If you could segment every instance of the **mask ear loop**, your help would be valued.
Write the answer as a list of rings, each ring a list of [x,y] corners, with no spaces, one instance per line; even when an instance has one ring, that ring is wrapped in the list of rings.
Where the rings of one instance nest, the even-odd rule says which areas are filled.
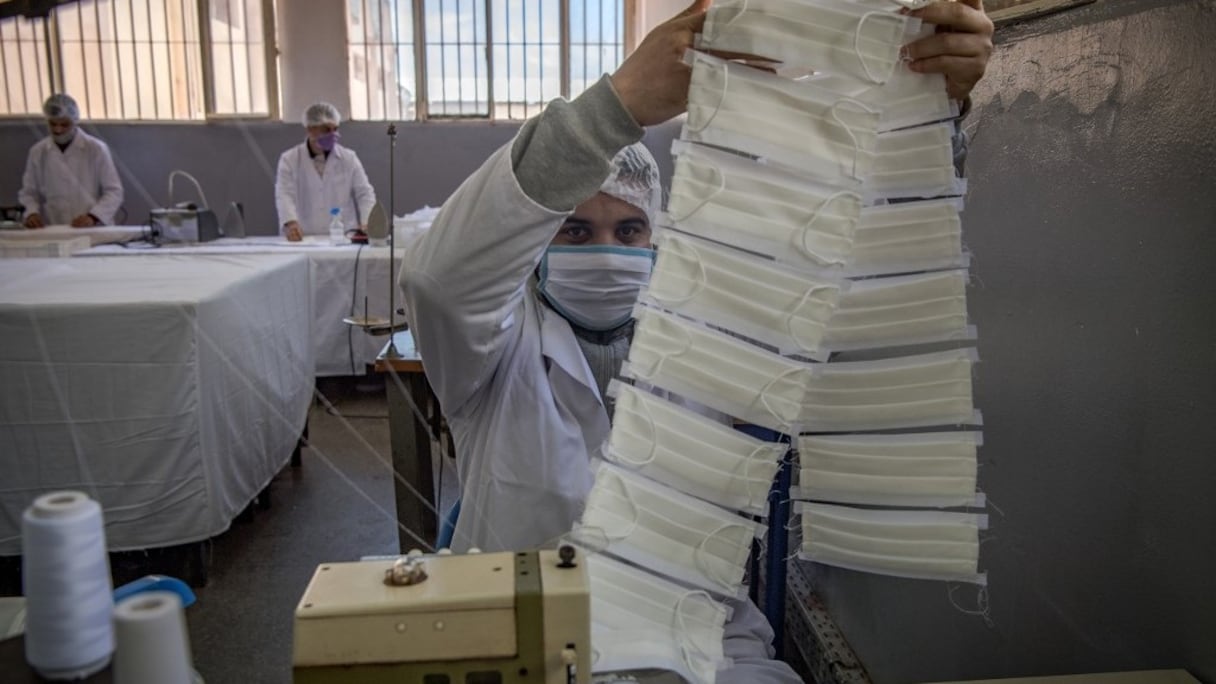
[[[734,579],[720,577],[713,565],[706,565],[704,557],[707,553],[705,547],[710,541],[727,529],[742,529],[750,535],[754,532],[746,526],[738,523],[725,523],[703,538],[694,548],[694,559],[698,570],[708,578],[722,587],[728,595],[733,592]],[[750,543],[745,546],[750,550]],[[714,557],[721,561],[726,559]]]
[[[817,291],[834,289],[838,286],[817,284],[808,287],[798,302],[787,312],[785,321],[788,334],[798,347],[807,353],[814,353],[820,351],[819,347],[822,340],[822,332],[819,340],[812,342],[800,338],[794,327],[796,313],[805,306]],[[826,332],[826,324],[820,322],[819,326],[823,332]]]
[[[644,468],[654,462],[657,456],[658,440],[658,436],[657,427],[652,414],[649,408],[644,401],[638,401],[638,408],[636,412],[644,418],[649,429],[650,435],[650,448],[646,457],[640,460],[635,461],[630,459],[619,453],[613,453],[616,459],[633,468],[638,469]],[[620,411],[621,407],[618,405],[617,410]]]
[[[586,526],[599,529],[606,539],[610,541],[618,541],[626,539],[634,533],[639,525],[640,513],[638,506],[634,501],[625,482],[617,473],[606,472],[602,474],[612,477],[616,479],[621,491],[620,495],[630,507],[632,518],[627,527],[627,531],[616,534],[611,533],[601,525],[599,526]]]
[[[681,655],[685,664],[689,669],[691,673],[696,673],[697,669],[691,659],[694,655],[689,649],[695,650],[695,655],[707,663],[713,663],[713,658],[696,643],[686,638],[690,631],[687,625],[683,608],[685,601],[692,597],[700,597],[713,604],[717,604],[708,593],[702,590],[691,590],[682,594],[676,603],[673,617],[672,638],[680,644]]]
[[[686,353],[692,349],[693,345],[691,337],[681,328],[681,332],[684,336],[684,347],[675,353],[661,355],[650,371],[646,373],[639,373],[635,368],[634,373],[643,381],[650,382],[657,374],[666,360],[670,358],[678,357]]]
[[[664,250],[669,250],[677,256],[694,260],[697,266],[697,277],[694,283],[691,293],[684,296],[674,297],[664,297],[655,292],[653,286],[649,289],[649,295],[660,303],[667,305],[674,305],[685,304],[698,296],[707,287],[707,275],[701,254],[694,245],[686,241],[682,242],[692,254],[679,254],[679,248],[672,250],[673,245],[681,243],[674,241],[667,241],[664,245]]]
[[[831,194],[818,205],[807,222],[801,229],[794,244],[803,254],[812,260],[829,266],[845,264],[844,259],[833,259],[816,252],[807,242],[811,229],[829,205],[837,199],[843,197],[854,197],[859,203],[862,198],[858,193],[842,190]]]
[[[772,485],[772,476],[766,481],[752,477],[753,468],[758,464],[769,464],[769,460],[758,457],[760,453],[770,448],[771,443],[766,443],[758,446],[749,454],[744,464],[744,478],[748,495],[749,506],[757,499],[754,485],[759,484],[764,487],[760,494],[759,500],[763,503],[767,498]]]
[[[890,78],[891,74],[889,73],[884,77],[880,78],[874,74],[861,50],[860,43],[863,28],[867,20],[875,16],[898,18],[898,16],[888,12],[882,11],[870,11],[863,14],[859,21],[854,35],[853,48],[856,55],[867,77],[874,83],[880,85],[884,84]],[[893,62],[892,69],[895,67]]]
[[[879,114],[880,111],[863,103],[851,98],[842,98],[835,101],[829,108],[831,119],[843,128],[853,144],[853,156],[850,177],[857,180],[857,164],[861,151],[860,142],[850,126],[841,119],[839,113],[839,107],[843,104],[851,104],[870,114]]]
[[[729,79],[729,63],[723,61],[722,66],[722,85],[717,104],[705,122],[701,125],[696,127],[686,124],[690,132],[700,132],[706,129],[712,122],[721,108],[726,96]],[[711,64],[708,62],[700,62],[703,64]]]
[[[716,189],[706,197],[699,202],[695,207],[682,216],[669,216],[674,223],[679,223],[686,220],[698,212],[726,189],[726,179],[725,175],[719,167],[714,162],[706,160],[705,162],[713,171],[718,179],[718,185]]]
[[[796,409],[797,413],[791,417],[784,416],[771,405],[766,395],[768,390],[772,388],[777,382],[788,376],[805,370],[800,367],[792,367],[780,373],[768,381],[759,391],[757,398],[763,408],[769,412],[769,414],[781,421],[782,426],[787,428],[791,427],[800,414],[800,410]]]

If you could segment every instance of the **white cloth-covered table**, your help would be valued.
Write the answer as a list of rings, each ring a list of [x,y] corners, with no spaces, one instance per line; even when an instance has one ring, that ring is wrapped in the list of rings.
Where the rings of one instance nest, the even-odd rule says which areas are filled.
[[[110,245],[79,252],[74,256],[253,254],[274,254],[295,253],[307,255],[311,265],[314,314],[312,333],[317,376],[363,375],[388,337],[372,337],[343,323],[343,319],[351,315],[362,316],[366,295],[369,316],[387,318],[389,311],[389,289],[395,281],[390,272],[389,248],[385,247],[330,246],[325,238],[306,238],[303,242],[289,243],[284,237],[225,238],[199,245],[178,245],[147,249]],[[399,247],[396,262],[400,264],[402,251]]]
[[[139,261],[118,258],[0,260],[0,555],[20,554],[20,514],[38,494],[57,489],[78,489],[98,498],[104,507],[108,545],[114,551],[193,542],[220,534],[288,461],[306,420],[313,385],[308,261],[300,256],[235,256],[167,257]]]
[[[147,226],[102,226],[90,228],[75,228],[65,225],[53,225],[38,229],[25,229],[5,230],[0,233],[0,237],[11,239],[46,240],[85,236],[89,237],[93,246],[116,243],[122,243],[139,239],[144,236],[148,229]]]

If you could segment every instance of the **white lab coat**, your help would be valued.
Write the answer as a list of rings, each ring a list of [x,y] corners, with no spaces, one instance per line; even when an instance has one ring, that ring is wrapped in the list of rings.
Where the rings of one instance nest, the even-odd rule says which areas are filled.
[[[332,208],[339,207],[344,228],[349,231],[366,222],[376,202],[375,194],[357,154],[350,149],[337,144],[326,159],[324,177],[318,174],[306,141],[285,151],[280,158],[276,176],[275,196],[280,232],[289,221],[298,221],[304,235],[327,235]]]
[[[75,137],[62,153],[50,135],[33,145],[29,152],[19,199],[27,215],[38,213],[46,225],[66,225],[80,215],[91,214],[104,224],[112,224],[116,213],[123,201],[123,187],[107,145],[102,141],[77,128]]]
[[[547,209],[530,199],[515,180],[509,143],[498,151],[447,200],[429,232],[408,247],[400,276],[414,337],[430,383],[445,411],[454,439],[463,500],[451,547],[458,552],[475,546],[487,551],[520,550],[552,545],[578,518],[592,483],[590,456],[607,439],[610,423],[593,376],[568,322],[539,301],[531,286],[530,275],[567,214]],[[786,664],[771,660],[772,631],[754,604],[734,602],[735,612],[726,632],[726,653],[737,665],[719,674],[719,683],[799,682]]]

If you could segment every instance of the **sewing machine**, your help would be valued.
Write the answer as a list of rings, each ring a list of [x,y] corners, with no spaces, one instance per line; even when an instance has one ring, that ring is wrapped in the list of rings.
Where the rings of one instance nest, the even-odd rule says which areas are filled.
[[[569,545],[555,551],[429,555],[413,554],[399,559],[323,564],[317,568],[295,612],[292,680],[298,684],[327,684],[341,682],[444,684],[587,684],[590,680],[590,605],[588,575],[580,551]]]

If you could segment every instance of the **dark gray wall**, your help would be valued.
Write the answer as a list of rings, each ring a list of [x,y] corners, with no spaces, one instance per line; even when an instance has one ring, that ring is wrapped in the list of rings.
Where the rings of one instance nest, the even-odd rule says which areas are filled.
[[[981,335],[976,397],[986,420],[980,479],[992,502],[992,528],[982,548],[981,565],[990,575],[991,626],[952,607],[944,584],[877,577],[815,566],[817,589],[878,684],[1152,668],[1186,668],[1206,682],[1216,682],[1216,179],[1216,49],[1216,4],[1209,0],[1100,2],[999,33],[999,46],[967,125],[974,131],[964,235],[975,256],[971,309]],[[954,595],[959,604],[975,608],[975,589],[962,586]]]
[[[303,128],[297,125],[265,122],[215,122],[195,124],[85,124],[85,130],[104,139],[110,146],[124,184],[129,224],[146,222],[149,209],[167,202],[167,175],[173,169],[183,169],[198,178],[211,205],[223,208],[232,200],[244,203],[249,233],[266,235],[276,232],[273,186],[278,157],[287,148],[303,140]],[[396,178],[396,213],[404,214],[426,205],[437,206],[497,148],[511,139],[519,125],[512,123],[440,122],[399,124]],[[15,204],[29,147],[46,133],[42,121],[8,121],[0,124],[0,205]],[[385,124],[352,122],[342,125],[343,143],[357,151],[382,202],[388,209],[389,145]],[[668,126],[654,130],[647,137],[667,179],[671,173],[670,140],[679,129]],[[195,198],[192,186],[179,178],[174,189],[179,200]]]
[[[86,130],[104,139],[110,146],[124,183],[129,222],[145,222],[149,208],[163,205],[167,198],[167,173],[180,168],[198,177],[211,205],[226,206],[229,201],[243,201],[250,233],[273,233],[277,222],[273,197],[274,174],[281,151],[303,140],[303,129],[298,125],[262,122],[215,122],[203,124],[86,124]],[[491,124],[441,123],[399,125],[397,169],[397,214],[403,214],[427,204],[436,206],[497,147],[511,138],[518,126],[511,124]],[[41,122],[11,122],[0,127],[0,182],[0,203],[15,203],[28,147],[45,133]],[[387,207],[389,145],[385,125],[353,122],[342,126],[343,142],[357,151],[376,190]],[[179,199],[193,199],[193,188],[179,179],[174,190]]]

